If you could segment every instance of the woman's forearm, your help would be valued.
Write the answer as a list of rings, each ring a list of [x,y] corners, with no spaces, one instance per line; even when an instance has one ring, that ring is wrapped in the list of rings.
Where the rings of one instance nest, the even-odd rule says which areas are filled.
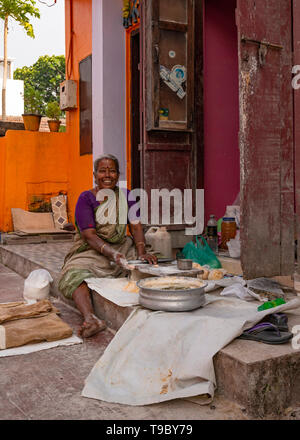
[[[137,250],[138,256],[145,254],[146,247],[144,234],[143,229],[141,223],[137,223],[139,224],[133,225],[131,223],[131,231],[134,241],[135,245]]]
[[[113,258],[114,255],[116,251],[105,241],[98,237],[96,234],[92,233],[88,233],[84,234],[84,236],[85,241],[89,244],[90,247],[98,252],[103,255],[109,258]]]

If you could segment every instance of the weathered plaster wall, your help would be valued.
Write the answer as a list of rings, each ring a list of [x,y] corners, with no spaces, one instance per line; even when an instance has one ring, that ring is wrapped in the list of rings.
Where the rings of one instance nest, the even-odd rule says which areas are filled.
[[[204,23],[204,177],[205,199],[205,219],[209,218],[209,214],[214,214],[219,218],[224,215],[226,206],[232,204],[239,192],[240,184],[239,151],[238,141],[239,119],[238,70],[237,30],[235,22],[235,14],[236,0],[207,0],[205,4]]]

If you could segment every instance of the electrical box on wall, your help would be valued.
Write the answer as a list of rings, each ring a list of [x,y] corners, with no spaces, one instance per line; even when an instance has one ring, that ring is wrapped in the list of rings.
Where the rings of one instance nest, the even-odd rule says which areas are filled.
[[[61,110],[66,111],[70,110],[78,108],[77,107],[77,85],[76,81],[70,80],[66,80],[60,84],[60,106]]]

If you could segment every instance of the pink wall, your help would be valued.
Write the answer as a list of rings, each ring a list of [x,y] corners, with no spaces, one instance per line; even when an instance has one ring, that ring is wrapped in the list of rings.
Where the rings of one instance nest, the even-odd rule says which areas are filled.
[[[204,177],[205,199],[205,216],[206,222],[210,214],[214,214],[219,218],[225,214],[226,206],[233,203],[239,191],[240,185],[239,149],[238,142],[239,118],[238,69],[237,29],[235,22],[235,14],[236,0],[206,0],[204,15]]]

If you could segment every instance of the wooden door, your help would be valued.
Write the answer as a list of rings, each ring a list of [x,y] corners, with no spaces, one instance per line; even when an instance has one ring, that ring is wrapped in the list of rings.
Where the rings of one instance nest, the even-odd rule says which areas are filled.
[[[141,176],[142,187],[147,191],[150,200],[151,189],[192,189],[196,187],[195,135],[194,68],[195,60],[194,53],[194,38],[195,6],[193,0],[144,0],[141,4],[141,24],[142,98],[141,132],[142,136],[140,148],[142,165]],[[184,225],[179,225],[173,229],[182,229]]]
[[[297,249],[298,263],[298,272],[300,275],[300,80],[299,75],[300,71],[300,67],[297,67],[298,80],[295,76],[297,83],[294,92],[294,116],[295,154],[295,164],[294,168],[295,172],[295,196],[296,218],[296,237],[298,245]],[[300,0],[293,0],[293,12],[294,24],[293,29],[294,35],[294,55],[293,64],[296,66],[300,66]]]
[[[293,107],[291,81],[292,59],[292,19],[291,2],[284,0],[237,0],[236,22],[238,27],[239,51],[240,111],[241,196],[241,217],[242,267],[246,278],[292,274],[294,269],[294,216],[293,147]]]

